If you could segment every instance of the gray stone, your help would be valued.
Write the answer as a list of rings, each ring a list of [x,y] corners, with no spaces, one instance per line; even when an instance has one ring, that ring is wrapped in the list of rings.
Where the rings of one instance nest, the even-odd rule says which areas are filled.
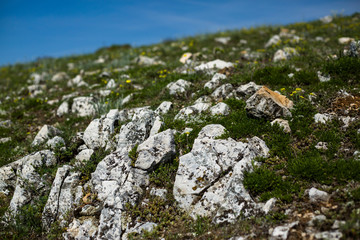
[[[318,142],[315,147],[316,149],[321,150],[328,150],[328,143],[326,142]]]
[[[195,104],[181,109],[174,119],[177,120],[177,119],[184,120],[188,121],[193,120],[201,113],[207,110],[211,107],[211,104],[209,103],[197,103]]]
[[[326,124],[326,122],[330,121],[332,118],[333,117],[329,114],[325,114],[327,113],[323,114],[318,113],[314,115],[315,124],[316,123],[321,123]]]
[[[285,47],[285,48],[277,50],[274,55],[273,60],[275,62],[286,60],[288,60],[293,56],[298,54],[296,50],[296,49],[289,47]]]
[[[339,229],[340,227],[345,225],[346,223],[346,221],[343,221],[335,220],[331,228],[332,229]]]
[[[13,124],[11,120],[3,120],[5,121],[0,121],[0,127],[3,128],[11,128]]]
[[[312,219],[308,222],[308,226],[312,226],[311,227],[315,226],[316,223],[324,222],[327,219],[325,215],[319,215],[312,217]]]
[[[323,191],[317,189],[313,187],[309,191],[309,197],[311,202],[318,202],[322,201],[326,202],[330,199],[330,195],[327,193]]]
[[[160,198],[165,200],[166,199],[167,191],[166,189],[162,189],[152,188],[150,192],[150,195],[156,196]]]
[[[194,68],[197,71],[204,71],[216,69],[222,69],[228,67],[233,67],[234,65],[233,63],[222,61],[224,60],[215,59],[217,60],[211,61],[207,63],[202,64]]]
[[[157,165],[172,159],[176,154],[174,137],[173,130],[169,129],[163,132],[162,132],[150,137],[145,141],[138,146],[137,151],[138,155],[137,159],[135,163],[135,167],[139,168],[146,171],[150,171]]]
[[[56,149],[57,148],[63,147],[65,146],[65,142],[63,138],[58,136],[56,136],[52,138],[47,141],[46,146],[47,146],[52,150]]]
[[[110,95],[112,90],[107,89],[105,90],[99,90],[99,92],[100,96],[105,97],[106,97]]]
[[[158,225],[155,223],[151,222],[147,222],[145,223],[137,223],[134,227],[127,230],[124,234],[121,239],[123,240],[127,240],[128,238],[128,234],[132,233],[136,233],[140,234],[144,232],[145,231],[150,232]]]
[[[249,83],[239,86],[236,90],[236,95],[241,98],[247,98],[252,95],[256,93],[262,86],[258,85],[253,82],[249,82]]]
[[[78,97],[73,99],[73,102],[71,110],[73,114],[74,113],[78,115],[76,116],[85,117],[95,115],[96,112],[95,107],[95,99],[92,97]]]
[[[278,93],[272,91],[266,87],[262,87],[252,96],[246,101],[246,106],[245,108],[248,114],[255,117],[260,118],[272,119],[284,117],[292,117],[290,110],[293,106],[293,102],[282,95]]]
[[[47,140],[62,133],[61,131],[54,127],[49,125],[44,125],[37,134],[34,139],[31,145],[34,146],[35,146],[39,145],[43,143]]]
[[[44,93],[44,92],[46,89],[46,85],[29,85],[28,88],[29,93],[30,97],[34,97]]]
[[[225,45],[231,40],[231,37],[219,37],[214,39],[216,40],[214,41],[221,43]]]
[[[71,79],[67,82],[67,86],[70,87],[84,87],[82,86],[88,87],[88,85],[83,79],[81,75],[77,75],[75,78]]]
[[[334,240],[338,240],[342,239],[343,235],[340,231],[336,230],[338,231],[328,231],[320,232],[315,234],[315,239],[319,239]]]
[[[98,225],[97,221],[94,216],[81,220],[75,218],[63,234],[63,238],[66,240],[80,240],[91,239],[95,239],[97,234],[97,225]]]
[[[18,210],[23,206],[33,200],[33,198],[40,196],[46,188],[44,179],[42,181],[40,174],[36,171],[39,167],[44,166],[50,167],[56,165],[56,158],[53,152],[48,150],[44,150],[26,156],[19,160],[18,161],[23,163],[17,166],[17,177],[15,190],[8,210],[10,214],[17,214]],[[34,194],[36,191],[36,196]]]
[[[252,167],[251,160],[257,156],[267,156],[269,150],[264,143],[256,146],[249,146],[252,144],[237,142],[230,138],[226,140],[214,138],[224,133],[224,128],[220,125],[211,125],[203,128],[198,137],[194,142],[193,148],[191,152],[180,157],[178,170],[175,181],[173,193],[181,208],[188,212],[195,219],[197,215],[204,216],[216,216],[212,219],[215,223],[228,222],[234,222],[241,213],[248,216],[256,210],[256,205],[252,200],[242,183],[243,171]],[[263,141],[257,138],[253,143]],[[264,145],[267,149],[258,149]],[[263,155],[264,151],[266,155]]]
[[[4,138],[0,138],[0,144],[4,143],[9,142],[12,140],[11,137],[6,137]]]
[[[150,132],[149,136],[153,136],[158,133],[161,128],[162,127],[164,123],[163,122],[159,116],[157,116],[151,129]]]
[[[18,166],[22,164],[22,160],[21,159],[17,161],[6,165],[1,167],[0,170],[0,193],[2,193],[6,195],[9,195],[10,194],[10,190],[11,188],[15,188],[16,184],[16,174]]]
[[[64,81],[69,79],[69,76],[64,72],[60,72],[58,73],[57,73],[54,75],[53,76],[51,79],[52,82],[59,82]]]
[[[297,221],[295,222],[294,222],[280,226],[278,226],[274,229],[272,233],[270,233],[271,235],[269,239],[272,240],[286,240],[288,236],[290,229],[298,224],[298,221]]]
[[[290,133],[291,131],[290,126],[287,120],[282,119],[278,118],[271,122],[271,126],[273,126],[275,124],[279,125],[283,130],[286,133]]]
[[[276,198],[272,198],[268,200],[263,207],[262,210],[265,214],[268,214],[275,206],[277,200]]]
[[[191,83],[185,80],[181,79],[180,79],[175,82],[172,82],[167,85],[166,88],[169,89],[170,93],[170,95],[174,95],[176,96],[185,94],[187,89],[191,86]]]
[[[281,42],[281,39],[279,35],[275,35],[271,37],[265,45],[265,48],[269,47],[273,45],[275,45],[280,42]]]
[[[89,161],[91,157],[94,152],[94,150],[92,149],[85,149],[81,151],[76,155],[75,159],[77,160],[75,164],[76,166],[80,166],[84,164],[88,161]]]
[[[218,87],[219,85],[220,87],[221,81],[222,79],[226,79],[226,75],[218,73],[216,73],[212,78],[211,80],[207,82],[204,86],[204,88],[214,89]]]
[[[154,65],[165,64],[161,61],[159,61],[154,58],[152,58],[145,56],[140,55],[139,57],[135,59],[135,62],[140,65],[149,66]]]
[[[173,103],[168,101],[163,101],[165,102],[162,102],[154,112],[157,114],[165,114],[169,112],[173,105]]]
[[[80,177],[80,173],[75,172],[71,172],[72,166],[64,165],[58,169],[49,195],[48,200],[44,208],[42,215],[42,220],[43,226],[46,230],[50,230],[51,224],[59,219],[60,222],[66,218],[66,214],[73,208],[75,204],[79,204],[79,202],[75,202],[76,187],[79,183]],[[61,224],[64,226],[64,223]]]
[[[233,86],[231,84],[227,83],[228,84],[224,84],[217,88],[211,95],[211,97],[218,101],[224,100],[233,97],[235,97],[235,94]]]
[[[117,126],[119,118],[119,112],[117,109],[113,109],[108,112],[108,114],[98,119],[94,119],[85,130],[84,133],[83,139],[85,143],[89,149],[108,148],[113,145],[115,145],[111,143],[111,136],[114,132],[116,126]]]
[[[125,97],[121,102],[121,105],[124,105],[130,102],[132,99],[134,95],[134,93],[131,93]]]
[[[105,88],[108,89],[112,89],[116,87],[116,83],[115,83],[114,79],[110,79]]]
[[[320,82],[327,82],[331,80],[331,77],[328,75],[325,76],[323,75],[322,74],[319,70],[317,73],[318,79],[319,77]]]
[[[225,103],[221,102],[219,103],[214,106],[210,108],[210,111],[211,115],[223,115],[225,116],[229,114],[230,113],[230,109],[228,105]]]
[[[204,95],[206,96],[202,96],[197,99],[194,103],[194,104],[201,103],[211,103],[212,101],[211,97]]]

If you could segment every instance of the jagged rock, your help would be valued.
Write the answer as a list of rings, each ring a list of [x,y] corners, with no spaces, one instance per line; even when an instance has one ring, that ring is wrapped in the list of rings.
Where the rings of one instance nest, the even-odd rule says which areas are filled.
[[[229,114],[230,113],[230,109],[228,105],[225,103],[221,102],[219,103],[214,106],[210,108],[210,111],[211,115],[223,115],[225,116]]]
[[[173,105],[173,103],[168,101],[163,101],[165,102],[162,102],[154,112],[157,114],[165,114],[169,112]]]
[[[328,150],[328,143],[326,142],[318,142],[315,147],[316,149],[321,150]]]
[[[328,75],[324,76],[326,75],[321,75],[323,74],[319,71],[318,70],[317,75],[318,77],[320,82],[327,82],[331,80],[331,77]]]
[[[225,45],[231,40],[231,37],[219,37],[214,39],[216,40],[214,41],[221,43]]]
[[[111,90],[105,89],[107,90],[100,90],[99,92],[100,96],[105,97],[110,95],[111,94]]]
[[[109,111],[109,112],[106,116],[102,116],[102,117],[98,119],[94,119],[85,130],[84,133],[83,139],[85,143],[89,149],[94,149],[107,147],[108,149],[112,144],[109,142],[111,141],[110,137],[114,132],[114,130],[118,123],[119,116],[119,112],[117,109],[113,109]]]
[[[296,49],[289,47],[285,47],[285,48],[277,50],[274,55],[273,60],[275,62],[281,61],[283,60],[287,60],[291,58],[293,56],[298,54],[296,50]]]
[[[94,152],[94,150],[92,149],[84,149],[78,153],[75,158],[77,160],[75,164],[76,166],[80,166],[84,164],[91,159],[91,157]]]
[[[82,220],[76,219],[75,218],[71,224],[70,224],[65,233],[63,233],[63,238],[66,240],[80,240],[91,239],[95,239],[97,234],[97,227],[98,223],[95,217],[90,217]]]
[[[211,103],[212,101],[211,97],[204,95],[206,96],[202,96],[197,99],[194,103],[194,104],[201,103]]]
[[[222,69],[228,67],[233,67],[234,65],[233,63],[222,61],[224,60],[215,59],[217,60],[211,61],[207,63],[202,64],[194,68],[197,71],[203,71],[215,69]]]
[[[105,88],[108,89],[112,89],[116,87],[116,83],[115,83],[114,79],[110,79]]]
[[[347,55],[351,57],[359,57],[360,55],[360,40],[356,41],[358,42],[354,41],[353,41],[350,43],[348,51],[347,50],[346,55]]]
[[[34,139],[31,145],[34,146],[35,146],[39,145],[43,143],[50,138],[51,138],[58,135],[62,133],[61,131],[54,127],[49,125],[44,125],[37,134]]]
[[[342,239],[343,235],[340,231],[336,230],[338,231],[327,231],[316,233],[314,237],[316,238],[314,239],[319,239],[334,240],[338,240]]]
[[[76,198],[80,198],[75,196],[77,192],[77,187],[79,183],[80,177],[80,173],[72,172],[72,167],[68,165],[64,165],[57,170],[56,176],[52,185],[48,200],[43,210],[42,217],[42,222],[43,226],[46,230],[50,229],[52,223],[58,220],[60,221],[65,220],[66,214],[73,208],[74,204],[79,204],[79,202],[75,202]]]
[[[327,24],[333,21],[333,17],[329,15],[325,16],[321,18],[320,19],[321,22],[325,24]]]
[[[154,58],[152,58],[145,56],[140,55],[139,57],[135,59],[135,63],[138,63],[136,64],[147,66],[156,65],[165,64],[161,61],[159,61]]]
[[[71,110],[73,114],[74,113],[78,115],[76,116],[85,117],[90,116],[95,114],[96,111],[94,106],[95,104],[95,99],[92,97],[78,97],[73,99],[73,102]]]
[[[192,57],[192,53],[188,52],[187,52],[183,54],[179,60],[180,62],[184,64]]]
[[[265,48],[269,47],[273,45],[275,45],[280,42],[281,42],[281,39],[279,35],[275,35],[271,37],[265,45]]]
[[[56,165],[56,158],[53,152],[48,150],[44,150],[26,156],[19,160],[18,161],[22,163],[17,166],[17,177],[15,190],[8,210],[10,214],[16,214],[21,207],[30,202],[36,197],[40,196],[46,189],[45,181],[41,178],[40,174],[36,172],[37,168],[44,166],[50,167]],[[33,194],[36,193],[36,196]]]
[[[157,226],[157,224],[152,222],[147,222],[145,223],[137,223],[134,227],[130,229],[125,232],[123,238],[122,236],[122,240],[127,240],[128,238],[128,234],[132,233],[136,233],[140,234],[145,231],[150,232]]]
[[[329,114],[322,114],[318,113],[314,115],[315,124],[316,123],[321,123],[326,124],[326,122],[331,120],[332,118],[333,117]]]
[[[290,110],[293,106],[293,102],[284,96],[278,93],[274,92],[264,86],[260,89],[252,96],[246,101],[246,110],[249,115],[259,118],[263,118],[272,119],[284,117],[292,117]]]
[[[149,134],[149,136],[153,136],[158,133],[161,128],[162,127],[164,123],[163,122],[159,116],[158,115],[155,119],[155,120]]]
[[[269,239],[272,240],[286,240],[288,236],[290,229],[298,224],[298,221],[297,221],[295,222],[294,222],[280,226],[278,226],[270,233],[271,235]]]
[[[6,195],[9,195],[10,191],[9,190],[16,187],[16,174],[18,166],[22,164],[22,160],[21,159],[17,161],[16,161],[1,167],[0,170],[0,194],[2,193]]]
[[[338,221],[340,220],[335,220],[331,228],[332,229],[339,229],[340,227],[345,225],[346,223],[346,221],[340,221],[342,220]]]
[[[265,214],[268,214],[274,207],[276,203],[277,199],[276,198],[272,198],[268,200],[263,207],[262,210]]]
[[[219,101],[230,98],[235,96],[234,89],[232,85],[228,83],[222,85],[216,89],[215,90],[211,95],[211,97],[218,101]]]
[[[309,197],[311,202],[317,202],[322,201],[327,202],[330,198],[329,194],[323,191],[317,189],[313,187],[313,188],[310,189],[309,193]]]
[[[30,97],[34,97],[38,95],[43,94],[46,89],[46,85],[30,85],[27,87],[29,92]]]
[[[52,138],[47,141],[46,146],[47,146],[52,150],[53,150],[59,147],[63,147],[65,146],[65,142],[63,138],[58,136],[56,136]]]
[[[236,95],[241,98],[246,98],[256,93],[262,86],[258,85],[253,82],[250,82],[244,85],[239,86],[236,90]]]
[[[103,202],[104,206],[101,212],[97,237],[99,239],[120,239],[121,235],[123,232],[122,224],[123,220],[123,213],[126,203],[133,205],[138,201],[139,197],[143,192],[142,187],[147,186],[149,182],[149,178],[145,171],[132,167],[132,160],[128,155],[128,151],[124,150],[120,150],[112,153],[103,159],[97,166],[96,170],[91,175],[92,177],[91,182],[97,194],[98,199]]]
[[[51,79],[52,82],[60,82],[66,80],[70,79],[69,78],[69,76],[64,72],[61,72],[57,73],[54,75],[53,76]]]
[[[214,89],[218,87],[220,84],[222,79],[226,79],[226,75],[220,73],[216,73],[212,78],[211,80],[207,82],[204,86],[204,88]]]
[[[248,143],[237,142],[230,138],[226,140],[214,138],[222,135],[225,130],[223,126],[219,125],[208,125],[201,130],[198,137],[194,142],[193,148],[191,152],[180,157],[179,166],[174,185],[173,193],[175,198],[178,202],[180,207],[189,212],[194,219],[197,215],[204,216],[216,215],[213,220],[215,223],[228,222],[233,222],[242,213],[248,216],[257,208],[242,183],[242,178],[244,170],[251,168],[251,160],[257,156],[266,156],[269,150],[263,141],[255,137]]]
[[[48,74],[45,72],[44,72],[40,74],[38,73],[33,73],[30,75],[30,79],[35,85],[39,85],[40,83],[44,83],[46,78],[47,78]]]
[[[121,105],[124,105],[131,101],[134,95],[134,93],[131,93],[125,97],[121,102]]]
[[[160,198],[165,200],[166,199],[167,191],[166,189],[162,189],[152,188],[150,192],[150,195],[156,196]]]
[[[88,85],[83,79],[81,75],[77,75],[75,78],[71,79],[67,82],[67,86],[70,87],[80,87],[84,86],[87,87]]]
[[[0,144],[4,143],[9,142],[12,140],[11,137],[6,137],[4,138],[0,138]]]
[[[11,120],[3,120],[5,121],[0,121],[0,128],[11,128],[13,124]]]
[[[177,119],[186,120],[188,121],[195,118],[198,115],[203,112],[207,110],[211,107],[211,104],[209,103],[197,103],[195,104],[181,109],[174,119],[177,120]]]
[[[174,157],[176,153],[175,147],[175,143],[173,130],[169,129],[150,137],[145,141],[138,146],[137,151],[138,155],[137,159],[134,166],[143,170],[148,171],[152,170],[155,166],[159,164],[167,161]]]
[[[325,221],[327,219],[325,215],[316,215],[318,216],[313,216],[309,222],[308,221],[308,226],[312,226],[311,227],[315,225],[317,223],[319,223]]]
[[[127,122],[125,121],[131,120],[134,115],[145,109],[150,109],[149,105],[144,107],[135,108],[129,109],[124,109],[120,111],[119,112],[119,121],[122,122]]]
[[[182,79],[180,79],[175,82],[172,82],[167,85],[166,88],[170,90],[170,95],[182,95],[187,92],[186,91],[191,85],[191,83]]]
[[[288,121],[283,119],[278,118],[271,122],[271,126],[275,125],[273,124],[278,124],[282,129],[283,127],[283,131],[286,133],[290,133],[291,131],[291,129]]]
[[[117,149],[126,149],[129,151],[137,144],[139,144],[148,138],[150,134],[151,129],[153,126],[156,116],[156,115],[151,109],[144,108],[134,114],[132,118],[132,121],[121,127],[117,143]]]
[[[338,39],[339,44],[348,44],[355,40],[354,38],[346,37],[342,37]]]

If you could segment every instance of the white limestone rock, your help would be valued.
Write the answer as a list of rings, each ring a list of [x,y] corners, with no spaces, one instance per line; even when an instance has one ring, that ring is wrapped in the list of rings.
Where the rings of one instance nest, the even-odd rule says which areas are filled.
[[[142,110],[149,109],[150,109],[150,106],[146,106],[144,107],[135,108],[129,109],[123,109],[120,111],[119,112],[119,121],[121,122],[125,122],[132,119],[134,115],[135,115],[142,111]]]
[[[316,149],[321,150],[328,150],[328,143],[326,142],[318,142],[315,146]]]
[[[0,121],[0,128],[7,128],[5,129],[11,128],[13,124],[11,120],[3,120],[5,121]]]
[[[235,97],[235,94],[233,86],[231,84],[227,83],[228,84],[224,84],[217,88],[215,90],[211,95],[212,98],[218,101],[224,100],[233,97]]]
[[[264,86],[260,89],[246,101],[246,106],[245,108],[248,114],[255,117],[260,118],[274,119],[284,117],[292,117],[290,110],[293,106],[293,102],[284,96],[278,93],[274,92]]]
[[[83,219],[82,220],[74,218],[71,224],[67,228],[65,233],[63,233],[63,238],[66,240],[80,240],[91,239],[95,239],[97,234],[97,221],[95,217],[90,217]]]
[[[94,119],[85,130],[84,133],[83,139],[85,143],[89,149],[94,149],[108,147],[114,145],[110,143],[111,139],[111,136],[114,132],[116,126],[117,126],[119,118],[119,112],[117,109],[113,109],[109,111],[109,112],[106,116],[102,116],[102,117],[98,119]]]
[[[47,146],[52,150],[57,149],[55,148],[60,148],[65,146],[65,142],[63,138],[59,136],[56,136],[52,138],[47,141],[46,146]]]
[[[181,208],[188,212],[194,219],[197,215],[204,216],[215,216],[212,220],[216,223],[227,222],[234,222],[237,217],[242,213],[246,215],[256,210],[255,204],[242,184],[242,177],[245,169],[251,168],[251,160],[257,156],[266,156],[269,150],[264,143],[251,146],[254,143],[264,142],[259,139],[254,139],[248,143],[237,142],[230,138],[226,140],[214,138],[223,134],[225,129],[220,125],[212,125],[204,127],[198,137],[194,142],[193,148],[190,153],[181,156],[175,181],[173,193]],[[263,145],[267,149],[262,149]]]
[[[241,98],[247,98],[252,95],[256,93],[262,86],[260,85],[258,85],[253,82],[249,82],[249,83],[239,86],[236,90],[236,95]]]
[[[293,56],[298,55],[296,49],[289,47],[285,47],[285,48],[277,50],[274,55],[273,60],[275,62],[286,60],[288,60]]]
[[[115,83],[114,79],[110,79],[105,88],[108,89],[112,89],[116,87],[116,83]]]
[[[11,194],[10,193],[10,189],[12,188],[15,188],[16,184],[16,178],[17,178],[16,174],[18,166],[22,164],[22,160],[20,158],[20,163],[18,159],[18,161],[8,164],[4,166],[0,167],[0,195],[1,193],[7,195]]]
[[[312,226],[311,227],[315,226],[316,223],[324,222],[327,219],[325,215],[316,215],[315,217],[314,215],[308,223],[308,226]]]
[[[54,82],[61,82],[69,79],[69,76],[64,72],[59,72],[52,76],[51,81]]]
[[[84,87],[82,86],[88,87],[88,84],[83,80],[82,75],[78,74],[75,78],[71,79],[67,82],[67,86],[70,87]]]
[[[325,114],[327,113],[323,114],[318,113],[314,115],[315,124],[316,123],[321,123],[326,124],[326,122],[330,121],[332,118],[333,117],[329,114]]]
[[[73,103],[71,109],[72,113],[74,113],[78,116],[81,117],[85,117],[95,115],[96,112],[95,107],[95,98],[91,97],[78,97],[73,99]]]
[[[92,149],[85,149],[81,151],[75,156],[76,161],[75,165],[78,166],[80,166],[84,164],[91,159],[92,154],[93,156],[94,150]]]
[[[342,37],[338,39],[338,43],[341,44],[348,44],[352,42],[352,41],[356,41],[355,40],[354,38],[346,37]]]
[[[44,150],[26,156],[19,160],[17,160],[23,162],[17,166],[17,171],[16,173],[17,177],[15,190],[8,210],[10,214],[17,214],[18,210],[24,205],[29,203],[36,197],[40,196],[46,188],[45,182],[37,172],[36,169],[42,166],[50,167],[55,165],[57,161],[54,153],[48,150]],[[34,188],[34,190],[30,190],[29,186]],[[36,192],[37,196],[34,196],[34,192]]]
[[[321,22],[325,24],[327,24],[333,21],[333,17],[329,15],[325,16],[321,18],[320,19]]]
[[[262,208],[262,211],[266,214],[268,214],[275,206],[277,200],[276,198],[272,198],[268,200]]]
[[[314,235],[315,239],[319,239],[334,240],[338,240],[343,239],[343,234],[338,230],[334,231],[327,231],[319,232]]]
[[[160,130],[164,123],[158,115],[155,119],[155,120],[149,134],[149,136],[153,136],[158,133],[159,133]]]
[[[221,80],[226,79],[226,75],[220,73],[216,73],[212,78],[211,80],[207,82],[204,86],[204,88],[214,89],[220,86],[221,82]]]
[[[331,77],[328,75],[321,75],[323,74],[319,71],[318,70],[317,75],[318,77],[320,82],[327,82],[331,80]]]
[[[209,103],[197,103],[195,104],[181,109],[174,119],[176,120],[178,119],[188,121],[196,119],[197,116],[201,113],[208,110],[211,106],[211,104]]]
[[[172,159],[176,153],[174,135],[173,130],[169,129],[150,137],[145,141],[138,146],[137,151],[138,155],[137,159],[135,163],[135,167],[147,171],[151,171],[157,165]]]
[[[44,92],[47,88],[46,85],[42,84],[43,85],[30,85],[27,87],[29,92],[30,97],[34,97],[44,93]]]
[[[124,105],[130,102],[134,96],[134,93],[131,93],[128,95],[122,100],[121,105]]]
[[[219,38],[215,38],[215,42],[221,43],[225,45],[231,40],[231,37],[217,37]]]
[[[44,125],[37,134],[34,139],[31,145],[33,146],[37,146],[43,143],[47,140],[62,133],[61,131],[54,127],[49,125]]]
[[[64,165],[57,170],[56,176],[52,185],[48,200],[43,210],[42,217],[42,222],[43,226],[46,230],[50,230],[51,224],[57,220],[62,221],[65,217],[68,212],[73,208],[75,204],[79,204],[81,202],[75,202],[76,190],[80,180],[80,173],[75,172],[71,172],[72,167],[68,165]],[[62,223],[63,226],[66,223]]]
[[[280,226],[278,226],[274,229],[273,230],[269,239],[272,240],[286,240],[288,236],[290,229],[297,225],[299,222],[297,221],[295,222],[294,222]]]
[[[3,138],[0,138],[0,144],[10,142],[12,140],[11,137],[7,137]]]
[[[281,42],[281,39],[279,35],[275,35],[271,37],[265,45],[265,48],[267,48],[273,45],[275,45],[280,42]]]
[[[273,126],[275,124],[279,125],[283,130],[286,133],[291,133],[291,130],[288,120],[283,120],[285,119],[278,118],[271,122],[271,126]]]
[[[317,189],[313,187],[313,188],[310,189],[309,193],[309,197],[311,202],[319,202],[321,201],[326,202],[330,199],[330,195],[327,193],[323,191]]]
[[[169,112],[173,105],[173,103],[168,101],[163,101],[165,102],[162,102],[154,112],[155,112],[155,113],[160,115],[165,114]]]
[[[223,115],[225,116],[229,114],[230,113],[230,109],[228,105],[225,103],[221,102],[219,103],[214,106],[210,108],[210,111],[211,115],[215,116],[216,115]]]
[[[176,96],[185,94],[187,89],[191,86],[191,83],[185,80],[181,79],[180,79],[175,82],[172,82],[167,85],[166,88],[169,89],[170,93],[170,95],[174,95]]]
[[[136,233],[140,234],[144,232],[144,231],[151,232],[157,225],[157,224],[152,222],[140,223],[138,222],[135,226],[127,230],[122,237],[122,239],[120,240],[128,240],[128,235],[131,233]]]
[[[230,62],[226,62],[222,60],[217,59],[213,61],[211,61],[207,63],[202,64],[194,68],[197,71],[203,71],[217,69],[222,69],[228,67],[233,67],[234,65],[234,64]]]
[[[140,65],[148,66],[155,65],[159,65],[164,64],[163,62],[158,60],[154,58],[152,58],[145,56],[140,55],[139,57],[135,59],[135,63],[139,64]]]
[[[166,189],[162,189],[152,188],[150,192],[150,195],[159,197],[160,198],[165,200],[166,198],[167,193],[168,193]]]

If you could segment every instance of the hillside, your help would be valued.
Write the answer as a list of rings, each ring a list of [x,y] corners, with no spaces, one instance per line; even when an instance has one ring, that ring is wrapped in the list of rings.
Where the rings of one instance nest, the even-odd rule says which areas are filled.
[[[118,45],[102,48],[91,54],[58,58],[43,58],[33,62],[0,67],[0,239],[360,239],[360,13],[349,16],[333,16],[310,22],[278,26],[266,26],[202,35],[135,48],[128,45]]]

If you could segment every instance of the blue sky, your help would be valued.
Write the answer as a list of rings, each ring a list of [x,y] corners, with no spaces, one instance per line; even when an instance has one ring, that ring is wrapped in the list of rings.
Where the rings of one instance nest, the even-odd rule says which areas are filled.
[[[116,44],[123,44],[128,43],[135,46],[160,42],[165,39],[172,39],[191,35],[218,31],[228,29],[236,29],[267,24],[283,24],[316,19],[336,12],[348,15],[360,10],[360,0],[354,0],[261,0],[244,1],[238,0],[221,1],[181,0],[154,1],[124,0],[41,0],[0,0],[0,65],[18,62],[30,61],[38,57],[49,56],[55,57],[92,52],[101,47]]]

